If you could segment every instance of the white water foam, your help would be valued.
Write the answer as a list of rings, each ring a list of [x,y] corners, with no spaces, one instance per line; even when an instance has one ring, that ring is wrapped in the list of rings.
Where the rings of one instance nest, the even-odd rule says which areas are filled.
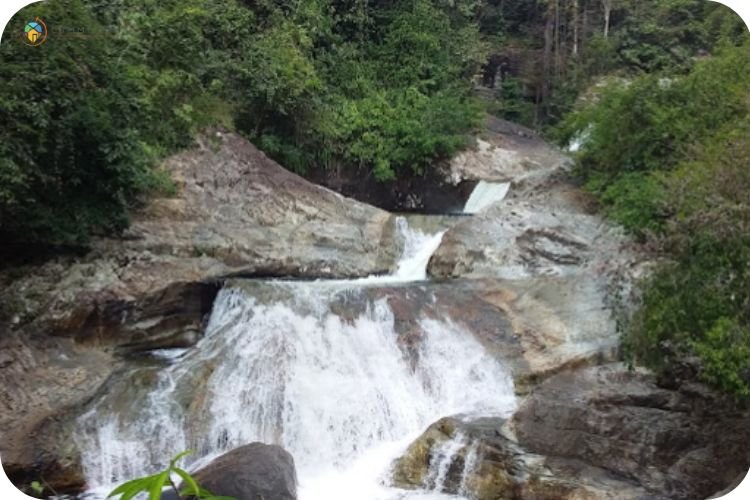
[[[410,227],[406,218],[397,216],[396,224],[404,243],[403,249],[394,274],[386,275],[375,275],[352,280],[321,280],[320,283],[324,283],[338,287],[345,286],[349,287],[354,286],[422,281],[427,279],[427,266],[430,258],[440,245],[445,230],[432,234],[427,234],[417,229]]]
[[[423,485],[426,490],[441,492],[444,488],[449,469],[459,451],[467,446],[465,435],[459,434],[445,441],[431,450],[430,468],[426,477]]]
[[[466,452],[459,490],[459,495],[469,497],[471,493],[468,480],[475,471],[480,460],[479,448],[479,444],[477,441],[473,441]]]
[[[404,237],[404,249],[396,271],[393,278],[399,281],[419,281],[427,279],[427,266],[430,258],[440,245],[445,231],[441,231],[434,234],[426,234],[418,230],[410,228],[405,218],[399,218],[397,222],[401,232]]]
[[[387,486],[390,465],[426,427],[443,416],[456,414],[509,415],[516,403],[510,373],[468,332],[446,319],[423,318],[419,323],[423,339],[415,352],[407,353],[399,343],[392,310],[385,299],[369,301],[355,318],[343,319],[330,311],[331,283],[268,283],[265,289],[286,291],[292,297],[264,302],[241,289],[224,289],[218,294],[205,336],[192,350],[173,360],[171,365],[155,372],[151,389],[126,398],[127,406],[116,411],[107,397],[79,420],[79,440],[86,477],[97,492],[106,492],[113,484],[158,470],[176,453],[190,447],[199,453],[189,467],[195,468],[229,449],[254,441],[279,444],[292,453],[297,467],[300,500],[389,500],[419,498],[430,500],[453,498],[436,491],[407,492]],[[439,242],[438,235],[412,235],[393,279],[422,278],[429,256]],[[338,292],[356,296],[364,291],[361,282],[354,280],[339,286]],[[138,384],[128,382],[126,392]]]
[[[503,200],[506,196],[510,188],[510,183],[507,182],[499,183],[480,181],[475,187],[466,203],[464,207],[463,212],[467,214],[475,214],[482,211],[494,203]]]
[[[570,142],[566,148],[568,152],[575,153],[579,152],[583,146],[587,143],[590,138],[591,130],[591,124],[589,126],[578,132],[571,138]]]

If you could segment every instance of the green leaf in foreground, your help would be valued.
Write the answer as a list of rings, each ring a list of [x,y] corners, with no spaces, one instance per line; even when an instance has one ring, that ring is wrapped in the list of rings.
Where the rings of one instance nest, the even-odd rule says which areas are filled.
[[[168,484],[172,487],[179,498],[196,498],[202,500],[234,500],[234,497],[217,496],[201,487],[189,473],[183,469],[176,466],[177,462],[185,456],[193,452],[189,450],[176,455],[170,462],[168,467],[164,470],[155,474],[131,480],[120,485],[111,492],[107,498],[117,497],[121,500],[130,500],[140,493],[147,493],[149,500],[160,500],[164,487]],[[170,477],[173,473],[178,475],[184,482],[183,488],[179,492]]]

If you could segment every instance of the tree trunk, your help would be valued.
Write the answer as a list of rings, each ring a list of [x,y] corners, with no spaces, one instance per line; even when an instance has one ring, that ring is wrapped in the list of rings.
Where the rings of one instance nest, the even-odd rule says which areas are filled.
[[[561,28],[560,5],[560,0],[555,0],[555,27],[554,32],[555,36],[554,49],[555,62],[554,66],[555,68],[554,75],[556,80],[560,78],[561,72],[561,56],[560,33]]]
[[[546,15],[544,34],[543,74],[543,84],[542,101],[547,99],[551,77],[552,63],[552,53],[554,41],[554,4],[553,0],[549,0]]]
[[[550,90],[552,63],[552,52],[554,41],[554,29],[555,25],[554,0],[548,0],[548,4],[545,21],[544,36],[543,69],[541,89],[541,99],[538,101],[536,113],[537,117],[537,123],[540,122],[543,114],[542,109],[546,104],[549,96]]]
[[[583,8],[581,26],[581,50],[585,44],[586,40],[589,30],[588,25],[589,27],[588,18],[588,0],[583,0]]]
[[[604,37],[607,38],[608,36],[610,24],[610,17],[612,5],[612,0],[602,0],[602,4],[604,9]]]
[[[578,56],[579,48],[579,0],[573,0],[573,41],[572,54],[575,59]]]

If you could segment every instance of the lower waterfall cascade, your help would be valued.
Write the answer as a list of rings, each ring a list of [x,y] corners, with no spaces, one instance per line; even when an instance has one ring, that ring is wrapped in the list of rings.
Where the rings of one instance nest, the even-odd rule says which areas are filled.
[[[403,286],[426,279],[426,266],[443,233],[426,234],[411,228],[403,217],[397,221],[404,238],[404,251],[393,275],[352,280],[306,281],[252,280],[253,286],[227,285],[217,296],[203,337],[193,348],[162,351],[160,365],[129,373],[120,387],[112,387],[78,421],[77,444],[81,451],[91,499],[103,497],[118,483],[159,470],[175,454],[188,448],[197,451],[186,463],[192,471],[232,448],[255,441],[284,446],[294,457],[298,479],[298,497],[302,500],[371,500],[471,498],[462,486],[461,496],[443,494],[442,484],[453,455],[465,449],[465,475],[476,460],[476,446],[460,434],[438,448],[422,490],[410,491],[389,486],[390,464],[432,423],[450,414],[508,416],[517,406],[510,372],[469,332],[446,318],[421,317],[418,325],[423,335],[415,352],[408,352],[400,342],[392,310],[386,299],[368,299],[363,292],[367,287],[384,285]],[[364,303],[354,318],[343,318],[331,311],[331,303],[344,297]]]

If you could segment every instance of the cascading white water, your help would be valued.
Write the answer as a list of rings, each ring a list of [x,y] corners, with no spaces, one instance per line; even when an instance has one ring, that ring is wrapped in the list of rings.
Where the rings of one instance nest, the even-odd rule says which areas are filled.
[[[352,280],[330,280],[323,282],[337,286],[371,285],[400,282],[408,282],[421,281],[427,279],[427,266],[430,258],[440,245],[445,229],[432,234],[426,234],[419,230],[411,228],[404,217],[397,217],[396,224],[404,243],[402,253],[397,265],[395,273],[390,275],[378,275]]]
[[[385,299],[369,299],[363,294],[367,286],[380,283],[382,278],[331,282],[265,282],[250,290],[229,287],[218,294],[204,339],[165,368],[148,372],[143,378],[151,381],[150,389],[134,395],[128,393],[141,382],[125,382],[124,406],[118,409],[117,396],[105,397],[79,421],[79,440],[86,477],[95,490],[106,494],[113,484],[155,471],[178,452],[191,447],[199,452],[193,468],[234,447],[254,441],[280,444],[293,455],[298,472],[300,500],[382,500],[416,498],[431,499],[450,498],[436,491],[407,492],[386,486],[389,466],[426,427],[443,416],[458,414],[507,415],[516,405],[510,373],[468,332],[446,319],[423,318],[417,323],[423,335],[416,352],[407,353],[399,341],[392,310]],[[424,279],[426,263],[442,235],[426,235],[403,228],[406,238],[403,257],[392,280]],[[344,319],[331,311],[332,300],[343,296],[360,298],[364,304],[355,318]]]
[[[431,450],[432,455],[430,462],[431,466],[424,481],[424,488],[439,492],[443,490],[446,478],[450,467],[454,460],[454,458],[459,451],[467,445],[465,436],[461,434],[445,441]]]
[[[510,188],[510,183],[507,182],[499,183],[480,181],[475,187],[465,205],[463,212],[467,214],[474,214],[480,212],[494,203],[503,200],[507,194]]]
[[[566,149],[568,152],[575,153],[579,152],[583,146],[587,143],[590,138],[591,133],[592,129],[591,124],[585,128],[577,132],[571,139]]]
[[[425,234],[420,231],[409,228],[407,221],[403,218],[399,218],[397,222],[401,232],[404,237],[404,249],[396,271],[393,277],[397,280],[404,281],[417,281],[427,279],[427,274],[426,269],[430,258],[440,245],[443,235],[446,231],[440,231],[434,234]]]
[[[471,474],[475,472],[480,458],[478,441],[473,441],[469,446],[464,458],[464,466],[462,471],[461,482],[459,486],[459,495],[466,496],[470,496],[471,492],[469,486],[468,480]]]

